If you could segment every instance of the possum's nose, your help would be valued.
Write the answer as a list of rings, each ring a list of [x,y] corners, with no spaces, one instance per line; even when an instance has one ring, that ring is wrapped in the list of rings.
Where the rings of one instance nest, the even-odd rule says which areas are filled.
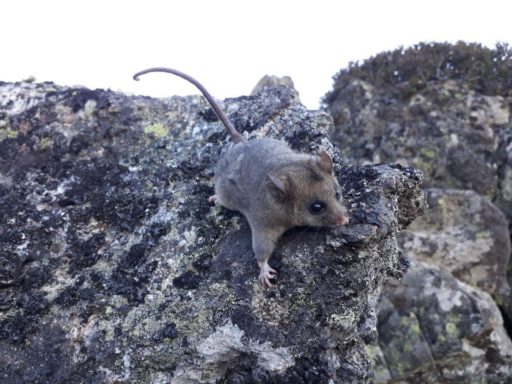
[[[344,225],[348,224],[349,220],[349,217],[345,214],[339,214],[338,216],[337,214],[335,221],[337,225]]]

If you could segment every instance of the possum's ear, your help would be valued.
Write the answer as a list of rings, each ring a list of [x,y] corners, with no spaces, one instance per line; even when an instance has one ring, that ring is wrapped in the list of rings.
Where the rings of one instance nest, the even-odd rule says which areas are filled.
[[[323,170],[329,173],[332,173],[333,169],[333,162],[331,156],[325,150],[321,150],[317,153],[316,153],[318,164],[322,170]]]
[[[277,192],[278,196],[285,198],[290,198],[292,195],[292,191],[291,184],[288,178],[288,177],[285,176],[281,178],[271,175],[273,174],[268,173],[267,176],[271,182],[272,183],[269,183],[273,189]]]

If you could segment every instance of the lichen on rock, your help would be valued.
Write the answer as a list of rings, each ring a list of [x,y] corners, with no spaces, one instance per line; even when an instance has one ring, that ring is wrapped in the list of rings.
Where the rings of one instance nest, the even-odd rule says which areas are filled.
[[[413,262],[411,268],[402,281],[393,288],[385,288],[386,292],[381,298],[379,316],[379,346],[383,351],[391,379],[420,382],[474,382],[476,378],[485,378],[486,382],[497,383],[504,382],[511,377],[512,343],[505,332],[500,311],[488,294],[458,281],[442,269],[419,262]]]
[[[395,166],[353,166],[345,164],[326,136],[333,123],[324,112],[308,111],[297,102],[294,90],[284,86],[268,87],[253,95],[224,101],[224,107],[236,126],[251,138],[268,136],[286,140],[293,149],[309,153],[320,147],[333,150],[336,171],[350,211],[351,224],[345,228],[312,230],[302,228],[289,231],[280,241],[270,262],[279,272],[277,287],[269,290],[259,288],[248,223],[241,214],[207,204],[213,189],[213,169],[230,140],[206,102],[198,96],[157,99],[124,95],[110,91],[63,87],[50,83],[0,83],[0,115],[14,133],[0,141],[0,343],[0,375],[2,383],[134,382],[253,383],[365,382],[372,374],[363,341],[375,335],[375,301],[384,281],[404,274],[408,263],[397,251],[396,233],[423,211],[424,199],[419,187],[423,178],[417,170]]]
[[[414,259],[441,266],[462,281],[486,291],[499,301],[503,301],[511,293],[506,274],[511,248],[507,221],[502,212],[487,199],[470,190],[464,190],[426,189],[426,193],[429,207],[427,214],[415,221],[406,231],[400,234],[400,243],[403,249]]]
[[[507,44],[499,44],[493,49],[474,44],[421,43],[410,48],[381,53],[361,63],[353,63],[335,76],[333,90],[325,96],[326,109],[333,117],[335,126],[329,136],[344,156],[357,163],[394,162],[423,170],[430,209],[399,236],[403,250],[413,261],[413,266],[401,284],[384,290],[379,313],[379,343],[370,346],[378,382],[474,382],[501,383],[510,381],[512,320],[512,298],[509,287],[512,277],[510,265],[512,229],[512,131],[511,127],[512,51]],[[483,307],[491,308],[490,315]]]

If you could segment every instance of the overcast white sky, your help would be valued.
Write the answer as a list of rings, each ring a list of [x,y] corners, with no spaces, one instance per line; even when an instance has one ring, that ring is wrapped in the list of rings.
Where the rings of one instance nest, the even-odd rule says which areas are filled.
[[[303,1],[275,0],[182,0],[108,1],[6,0],[0,4],[0,34],[1,38],[0,81],[17,81],[34,75],[38,81],[52,81],[61,85],[82,85],[92,88],[110,88],[117,91],[160,97],[198,93],[190,84],[166,74],[149,74],[136,83],[131,78],[134,72],[153,66],[168,66],[187,72],[203,83],[215,97],[220,99],[248,94],[263,75],[268,74],[291,76],[304,104],[310,108],[318,108],[320,98],[332,87],[332,76],[351,61],[362,60],[383,51],[424,41],[458,41],[479,42],[492,47],[499,41],[512,43],[512,2],[504,0],[468,1],[456,0],[371,0],[344,1],[326,0]]]

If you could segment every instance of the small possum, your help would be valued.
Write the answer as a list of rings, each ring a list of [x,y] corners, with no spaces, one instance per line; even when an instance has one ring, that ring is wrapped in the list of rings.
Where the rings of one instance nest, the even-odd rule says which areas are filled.
[[[271,280],[277,276],[277,271],[269,266],[268,261],[281,235],[290,228],[298,226],[308,226],[319,227],[345,225],[349,220],[346,209],[341,202],[340,187],[333,173],[333,163],[329,154],[323,150],[315,154],[296,153],[283,141],[266,138],[248,141],[237,131],[210,94],[198,81],[186,74],[170,68],[155,67],[141,71],[133,75],[134,81],[144,74],[152,72],[164,72],[173,74],[183,78],[196,86],[205,97],[236,143],[219,161],[215,170],[215,193],[209,200],[230,209],[241,212],[249,222],[252,235],[252,246],[260,269],[259,280],[260,285],[266,288],[272,286]]]

